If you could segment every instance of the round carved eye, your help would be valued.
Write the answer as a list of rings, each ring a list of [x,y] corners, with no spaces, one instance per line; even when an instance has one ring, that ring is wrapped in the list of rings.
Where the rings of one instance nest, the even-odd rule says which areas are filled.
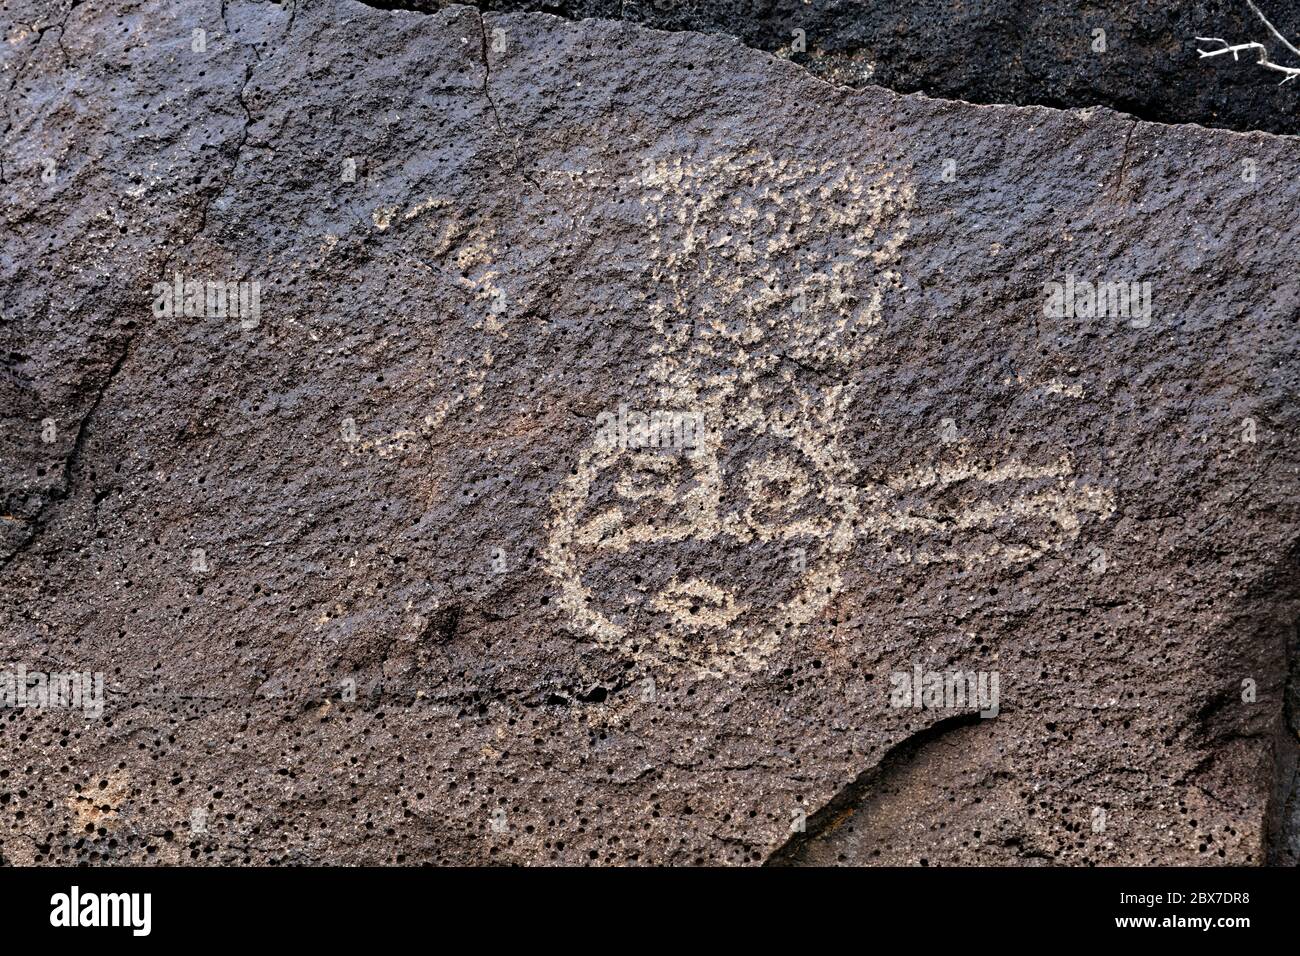
[[[716,459],[710,456],[655,453],[619,453],[605,471],[612,482],[599,499],[602,506],[576,524],[573,537],[573,544],[607,550],[624,551],[631,545],[666,544],[693,538],[709,541],[719,533],[719,510],[720,478]]]
[[[796,507],[808,493],[810,486],[806,472],[789,455],[770,455],[765,458],[747,463],[745,471],[745,491],[752,502],[764,504],[774,510],[788,511]]]
[[[801,509],[812,487],[812,482],[806,469],[788,454],[771,454],[749,461],[743,468],[739,500],[741,506],[727,517],[727,525],[733,535],[744,540],[755,538],[762,541],[802,536],[806,532],[802,530]]]
[[[670,501],[674,499],[683,475],[681,459],[675,456],[647,453],[631,455],[615,486],[615,491],[620,497],[632,501],[647,499]]]

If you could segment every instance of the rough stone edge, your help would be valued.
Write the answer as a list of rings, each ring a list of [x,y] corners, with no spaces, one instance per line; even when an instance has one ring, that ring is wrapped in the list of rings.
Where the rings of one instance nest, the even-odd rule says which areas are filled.
[[[855,88],[823,78],[799,64],[770,52],[746,45],[738,36],[724,32],[714,33],[686,30],[666,30],[627,20],[596,17],[573,19],[542,11],[503,13],[484,9],[473,3],[454,3],[437,10],[424,10],[398,5],[381,5],[385,0],[340,0],[381,12],[427,16],[463,8],[475,11],[484,22],[518,21],[530,18],[548,20],[580,28],[587,24],[606,24],[665,37],[690,37],[722,45],[771,62],[787,73],[835,92],[844,99],[860,96],[876,96],[945,105],[957,105],[976,110],[1003,110],[1050,116],[1073,115],[1089,123],[1097,113],[1139,125],[1161,129],[1193,128],[1207,134],[1270,139],[1300,145],[1300,135],[1279,134],[1261,130],[1238,130],[1205,126],[1195,122],[1165,123],[1144,119],[1101,104],[1085,107],[1058,108],[1039,104],[982,104],[959,99],[935,96],[921,92],[901,93],[889,87],[873,84]]]

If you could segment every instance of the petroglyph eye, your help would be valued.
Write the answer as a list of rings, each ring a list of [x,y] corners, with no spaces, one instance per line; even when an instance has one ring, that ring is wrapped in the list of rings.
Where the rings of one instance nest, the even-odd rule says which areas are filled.
[[[676,454],[612,452],[606,464],[596,472],[592,490],[574,533],[573,543],[580,546],[622,552],[632,546],[679,541],[693,537],[706,540],[717,532],[717,483],[713,463],[704,456]]]
[[[809,495],[812,486],[807,473],[795,460],[793,456],[785,454],[773,454],[746,464],[743,481],[744,496],[747,503],[744,519],[750,530],[762,541],[784,536],[793,530],[797,522],[797,509]]]
[[[620,497],[629,501],[639,501],[647,499],[671,501],[677,496],[677,491],[684,478],[682,460],[679,456],[653,453],[629,455],[626,465],[615,486],[615,491]]]

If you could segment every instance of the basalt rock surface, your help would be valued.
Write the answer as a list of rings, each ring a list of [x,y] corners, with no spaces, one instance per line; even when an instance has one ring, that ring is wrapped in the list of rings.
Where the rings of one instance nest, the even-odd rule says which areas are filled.
[[[6,8],[0,487],[0,668],[104,675],[103,714],[30,706],[0,711],[0,854],[6,862],[319,863],[1260,863],[1285,856],[1295,746],[1284,703],[1297,608],[1297,143],[1284,137],[1149,124],[1110,111],[980,106],[832,85],[728,37],[454,7],[426,14],[331,0],[297,5],[87,1]],[[984,692],[957,697],[959,671]]]
[[[1257,67],[1257,52],[1200,60],[1197,37],[1220,37],[1232,44],[1264,42],[1274,61],[1300,67],[1300,62],[1269,31],[1244,0],[1066,0],[954,2],[947,0],[612,0],[483,0],[477,6],[498,12],[541,11],[570,17],[620,19],[660,29],[732,34],[750,46],[787,57],[828,80],[851,86],[880,85],[896,90],[979,103],[1086,107],[1101,104],[1151,121],[1292,134],[1300,132],[1294,84],[1278,85],[1283,75]],[[1300,45],[1300,8],[1283,0],[1261,0],[1256,6],[1295,45]],[[377,6],[432,10],[448,5],[440,0],[366,0]]]

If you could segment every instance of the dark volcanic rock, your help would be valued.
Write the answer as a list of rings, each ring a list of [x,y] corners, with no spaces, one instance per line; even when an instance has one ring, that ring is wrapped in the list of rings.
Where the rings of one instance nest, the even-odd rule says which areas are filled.
[[[574,18],[595,17],[623,19],[661,29],[733,34],[750,46],[789,57],[822,77],[853,87],[875,84],[901,91],[988,104],[1004,103],[1064,107],[1108,106],[1148,120],[1292,134],[1300,132],[1296,85],[1278,86],[1280,74],[1258,68],[1254,54],[1200,60],[1196,36],[1223,37],[1233,44],[1255,41],[1267,43],[1275,61],[1300,66],[1242,0],[1043,0],[1031,4],[1002,0],[954,3],[950,0],[732,0],[482,0],[480,7],[504,12],[542,10]],[[1300,7],[1282,0],[1260,0],[1259,7],[1276,27],[1300,46]],[[440,0],[370,0],[377,5],[436,10]]]
[[[88,2],[41,12],[36,37],[9,45],[3,272],[4,350],[0,666],[104,674],[103,716],[32,706],[0,712],[0,852],[7,861],[480,862],[1262,862],[1284,814],[1286,645],[1296,618],[1297,144],[1284,138],[1145,124],[1110,112],[979,106],[835,87],[731,39],[537,15],[385,12],[355,3],[184,5]],[[922,688],[958,670],[998,699],[901,698],[919,669]],[[635,415],[657,410],[677,447],[640,447]],[[1095,311],[1095,283],[1135,283],[1139,296]],[[184,282],[247,284],[194,300]]]

